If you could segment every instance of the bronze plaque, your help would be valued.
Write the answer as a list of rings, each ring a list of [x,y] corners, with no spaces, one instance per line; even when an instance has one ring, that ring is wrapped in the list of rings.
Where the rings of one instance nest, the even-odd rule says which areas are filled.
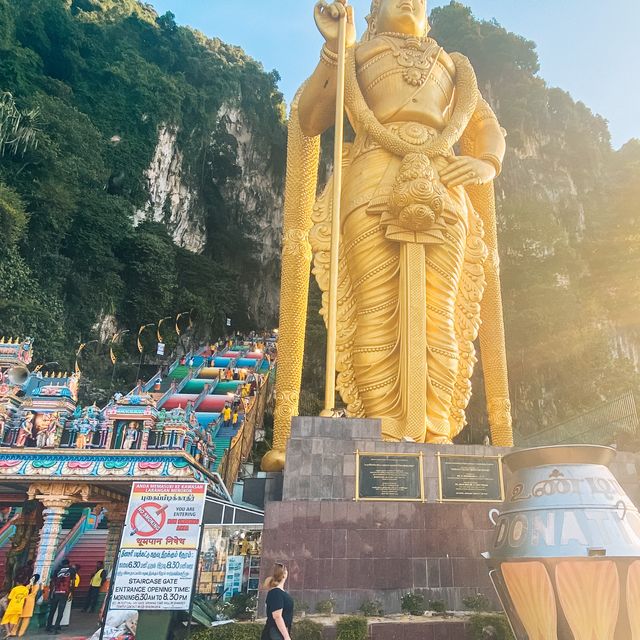
[[[501,457],[494,457],[455,455],[438,455],[439,480],[439,501],[497,502],[504,501],[504,493]]]
[[[423,462],[422,454],[392,454],[364,453],[356,451],[356,500],[414,501],[424,501]]]

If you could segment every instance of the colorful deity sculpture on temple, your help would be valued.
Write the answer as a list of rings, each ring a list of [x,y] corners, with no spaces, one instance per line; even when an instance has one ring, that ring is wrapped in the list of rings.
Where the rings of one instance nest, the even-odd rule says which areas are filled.
[[[55,448],[57,443],[58,437],[62,429],[62,426],[59,412],[54,412],[50,414],[41,414],[36,419],[36,447],[41,448]]]
[[[130,421],[125,429],[125,433],[123,442],[122,449],[129,450],[135,449],[140,436],[140,432],[137,423],[134,421]]]
[[[34,421],[35,417],[31,411],[26,411],[20,419],[19,427],[15,437],[14,446],[20,448],[24,448],[29,440],[33,438]]]
[[[10,422],[10,418],[8,413],[5,408],[0,408],[0,442],[4,442],[4,437],[5,429]]]

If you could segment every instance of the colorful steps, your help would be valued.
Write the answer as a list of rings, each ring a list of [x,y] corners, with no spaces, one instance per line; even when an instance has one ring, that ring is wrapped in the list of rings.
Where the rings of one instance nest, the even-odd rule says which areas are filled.
[[[199,394],[183,394],[179,393],[171,396],[164,402],[161,408],[163,409],[170,410],[176,408],[180,408],[185,409],[189,402],[194,403],[197,399]]]
[[[185,365],[178,365],[169,373],[168,378],[175,380],[181,380],[188,375],[189,371],[189,367]]]

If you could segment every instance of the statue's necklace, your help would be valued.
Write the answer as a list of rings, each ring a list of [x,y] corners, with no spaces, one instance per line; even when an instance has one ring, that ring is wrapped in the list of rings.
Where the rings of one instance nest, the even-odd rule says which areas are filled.
[[[403,69],[402,76],[404,81],[411,86],[418,87],[423,85],[427,80],[437,59],[439,47],[431,38],[422,38],[405,34],[384,33],[379,35],[389,42],[391,46],[398,65]]]

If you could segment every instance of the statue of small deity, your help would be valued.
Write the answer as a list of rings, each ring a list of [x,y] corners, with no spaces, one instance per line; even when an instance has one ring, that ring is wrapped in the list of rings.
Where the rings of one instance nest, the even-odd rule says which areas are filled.
[[[55,448],[61,434],[63,427],[59,412],[53,412],[47,426],[44,445],[45,448]]]
[[[135,421],[130,421],[125,431],[125,435],[122,447],[122,449],[129,450],[134,449],[139,437],[139,430],[137,425]]]
[[[5,428],[10,422],[8,414],[4,409],[0,409],[0,443],[4,442]]]
[[[44,448],[46,443],[48,429],[52,419],[52,414],[40,414],[36,419],[35,423],[36,433],[36,447],[40,448]]]
[[[20,420],[20,424],[15,441],[14,446],[20,448],[24,448],[28,439],[33,437],[34,417],[35,419],[35,414],[27,410]]]
[[[320,135],[335,123],[339,52],[339,23],[346,18],[345,107],[356,138],[344,148],[338,254],[336,362],[337,384],[349,417],[380,418],[384,439],[447,444],[463,429],[476,357],[474,343],[480,332],[489,416],[495,444],[512,445],[498,262],[493,181],[501,171],[506,139],[493,110],[480,94],[474,70],[465,55],[446,52],[429,34],[425,0],[373,0],[364,36],[358,44],[352,13],[345,0],[317,3],[314,20],[325,41],[317,68],[295,97],[290,116],[284,229],[278,376],[276,386],[274,448],[262,463],[266,470],[281,469],[292,416],[297,415],[307,302],[309,261],[313,255],[313,272],[323,293],[322,313],[326,321],[329,303],[333,176],[317,200],[316,187]]]
[[[75,402],[78,398],[78,392],[80,376],[80,373],[73,373],[70,377],[68,381],[68,387],[70,391],[72,397]]]
[[[78,429],[75,444],[75,449],[86,449],[90,443],[93,435],[92,423],[88,416],[85,416],[78,421]]]

